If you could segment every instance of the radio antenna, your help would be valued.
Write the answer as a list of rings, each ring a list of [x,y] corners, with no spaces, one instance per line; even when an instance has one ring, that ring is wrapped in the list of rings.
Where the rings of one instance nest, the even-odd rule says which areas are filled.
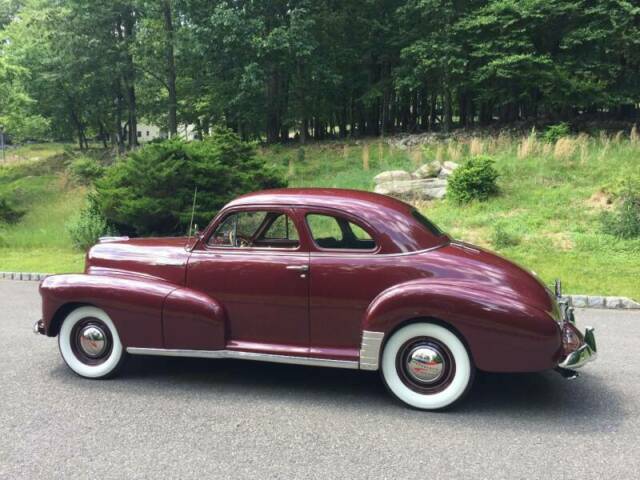
[[[195,212],[197,193],[198,189],[196,185],[194,191],[191,216],[188,233],[188,241],[190,241],[193,231],[193,224]]]

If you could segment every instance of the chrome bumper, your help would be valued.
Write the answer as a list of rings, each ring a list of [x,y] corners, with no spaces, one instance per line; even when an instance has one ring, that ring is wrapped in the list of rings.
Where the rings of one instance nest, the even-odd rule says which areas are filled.
[[[45,333],[45,329],[43,320],[39,320],[34,323],[33,328],[33,333],[36,334],[40,334],[44,335]]]
[[[581,367],[597,358],[597,350],[594,329],[591,327],[586,327],[584,334],[584,339],[582,345],[573,352],[568,355],[559,363],[558,367],[570,370],[576,369]]]
[[[586,327],[583,335],[576,327],[575,323],[574,309],[570,297],[563,297],[562,292],[562,287],[560,281],[556,279],[555,288],[555,296],[560,312],[560,325],[561,329],[565,326],[570,327],[581,339],[580,345],[575,350],[568,354],[558,363],[557,370],[567,378],[575,378],[578,373],[574,371],[597,358],[597,350],[594,329],[591,327]]]

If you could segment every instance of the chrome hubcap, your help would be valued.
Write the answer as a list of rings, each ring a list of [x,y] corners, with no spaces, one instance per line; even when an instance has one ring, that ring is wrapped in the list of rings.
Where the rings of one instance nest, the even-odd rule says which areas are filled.
[[[87,325],[79,333],[79,346],[87,356],[96,358],[101,356],[106,350],[108,345],[105,332],[98,326],[94,325]]]
[[[421,383],[433,383],[438,381],[444,373],[445,361],[443,356],[435,347],[422,345],[414,348],[406,357],[406,370],[410,377],[414,380]]]

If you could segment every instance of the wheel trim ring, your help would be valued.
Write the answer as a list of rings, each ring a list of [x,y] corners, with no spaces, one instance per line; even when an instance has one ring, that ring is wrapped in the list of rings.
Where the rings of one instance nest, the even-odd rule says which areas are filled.
[[[435,394],[444,390],[450,385],[455,376],[456,367],[455,360],[452,353],[446,345],[440,341],[432,337],[415,337],[404,343],[400,348],[396,357],[396,370],[399,377],[403,384],[413,391],[422,394]],[[438,352],[443,360],[443,370],[439,377],[433,382],[420,382],[406,370],[408,362],[407,357],[421,345]]]
[[[113,338],[110,329],[102,320],[92,317],[87,317],[77,322],[74,326],[71,332],[70,344],[72,352],[79,361],[87,365],[93,366],[102,364],[110,357],[113,347]],[[82,332],[90,326],[98,328],[104,335],[105,347],[101,353],[97,355],[92,355],[87,353],[81,344]]]

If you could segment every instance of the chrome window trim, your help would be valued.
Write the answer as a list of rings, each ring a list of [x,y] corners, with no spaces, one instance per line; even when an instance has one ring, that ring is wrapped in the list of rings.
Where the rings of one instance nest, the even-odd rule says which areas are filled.
[[[359,361],[323,359],[321,358],[290,356],[231,350],[216,350],[212,351],[204,350],[174,349],[127,347],[127,352],[136,355],[144,355],[199,358],[222,359],[235,359],[261,361],[276,363],[291,364],[350,369],[359,369]]]
[[[384,332],[365,331],[363,331],[360,353],[359,369],[364,370],[370,370],[374,371],[379,369],[379,364],[380,352],[384,336]]]

